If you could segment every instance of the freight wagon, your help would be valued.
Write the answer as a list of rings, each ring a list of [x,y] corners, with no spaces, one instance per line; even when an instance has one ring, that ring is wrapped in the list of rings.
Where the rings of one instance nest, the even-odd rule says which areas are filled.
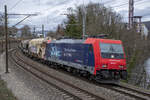
[[[40,58],[38,59],[43,59],[44,57],[46,45],[47,41],[48,43],[53,39],[49,37],[45,38],[39,38],[30,40],[28,44],[28,49],[29,53],[28,51],[29,55],[31,55],[33,57]]]

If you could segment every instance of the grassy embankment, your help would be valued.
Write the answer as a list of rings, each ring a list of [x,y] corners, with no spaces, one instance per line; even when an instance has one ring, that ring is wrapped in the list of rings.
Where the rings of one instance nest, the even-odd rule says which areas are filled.
[[[0,100],[18,100],[16,98],[8,88],[7,90],[6,83],[2,80],[0,79]]]

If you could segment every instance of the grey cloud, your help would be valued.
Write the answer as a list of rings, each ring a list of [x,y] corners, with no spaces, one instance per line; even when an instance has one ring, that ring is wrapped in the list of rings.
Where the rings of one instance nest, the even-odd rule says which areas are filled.
[[[56,11],[52,11],[51,14],[58,15],[56,14],[60,13],[60,10],[54,10]],[[49,16],[49,15],[48,14],[48,16]]]
[[[46,5],[57,6],[63,5],[69,3],[71,1],[65,0],[60,0],[62,1],[55,0],[55,3],[54,1],[50,1],[46,2]]]
[[[23,16],[11,15],[9,16],[8,17],[8,18],[13,19],[23,18]]]
[[[135,9],[135,16],[143,16],[150,15],[150,7],[147,7],[143,9]]]
[[[61,23],[65,20],[67,20],[66,16],[59,14],[63,14],[67,7],[72,7],[77,6],[81,4],[83,4],[83,0],[24,0],[13,9],[14,13],[31,13],[40,12],[39,16],[32,17],[23,22],[23,24],[29,24],[33,24],[37,26],[41,26],[41,24],[44,24],[47,29],[48,26],[48,29],[54,29],[58,26],[57,25]],[[110,6],[120,5],[126,2],[128,2],[128,0],[93,0],[84,0],[85,5],[89,3],[90,2],[96,3],[109,2],[106,5],[107,7]],[[144,9],[136,8],[135,6],[135,15],[150,15],[150,7],[144,8],[143,7],[142,5],[138,7],[142,7]],[[117,12],[121,14],[121,16],[127,19],[128,15],[128,6],[127,9],[121,8],[122,7],[117,7],[117,10],[115,9]],[[18,16],[12,16],[11,18],[10,16],[10,24],[14,24],[18,21],[16,20],[15,22],[15,19],[21,20],[23,17],[24,16],[19,16],[21,18],[18,18]],[[8,8],[10,7],[13,0],[6,0],[7,5],[8,3]],[[0,0],[0,5],[2,3],[2,6],[4,3],[2,2],[1,1],[3,0]],[[2,8],[1,6],[0,11],[3,11],[3,7]],[[146,16],[147,19],[150,18],[149,16]],[[28,22],[29,19],[31,23]],[[43,10],[46,9],[48,10]],[[17,9],[18,8],[20,9]],[[19,25],[18,26],[19,28]]]
[[[128,15],[128,10],[123,10],[119,11],[119,12],[123,17],[127,15]]]
[[[54,16],[48,17],[48,22],[57,23],[59,24],[60,23],[63,21],[64,17],[63,18],[60,14],[59,16]]]

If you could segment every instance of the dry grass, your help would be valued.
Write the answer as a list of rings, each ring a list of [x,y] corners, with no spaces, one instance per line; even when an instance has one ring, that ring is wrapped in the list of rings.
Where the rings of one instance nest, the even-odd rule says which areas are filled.
[[[7,89],[6,84],[3,80],[0,79],[0,100],[17,100],[16,97],[14,97],[11,91]]]

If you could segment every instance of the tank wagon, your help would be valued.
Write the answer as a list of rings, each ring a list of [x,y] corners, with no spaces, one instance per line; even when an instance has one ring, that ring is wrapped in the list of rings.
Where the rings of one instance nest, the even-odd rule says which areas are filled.
[[[91,81],[93,79],[97,81],[104,82],[112,82],[117,81],[121,79],[126,79],[127,77],[126,58],[123,46],[121,41],[120,40],[104,39],[92,38],[88,38],[85,40],[79,40],[67,39],[53,40],[48,42],[48,40],[46,43],[44,48],[46,48],[41,52],[45,52],[43,54],[43,58],[41,59],[47,63],[54,64],[60,67],[65,69],[70,72],[88,77]]]

